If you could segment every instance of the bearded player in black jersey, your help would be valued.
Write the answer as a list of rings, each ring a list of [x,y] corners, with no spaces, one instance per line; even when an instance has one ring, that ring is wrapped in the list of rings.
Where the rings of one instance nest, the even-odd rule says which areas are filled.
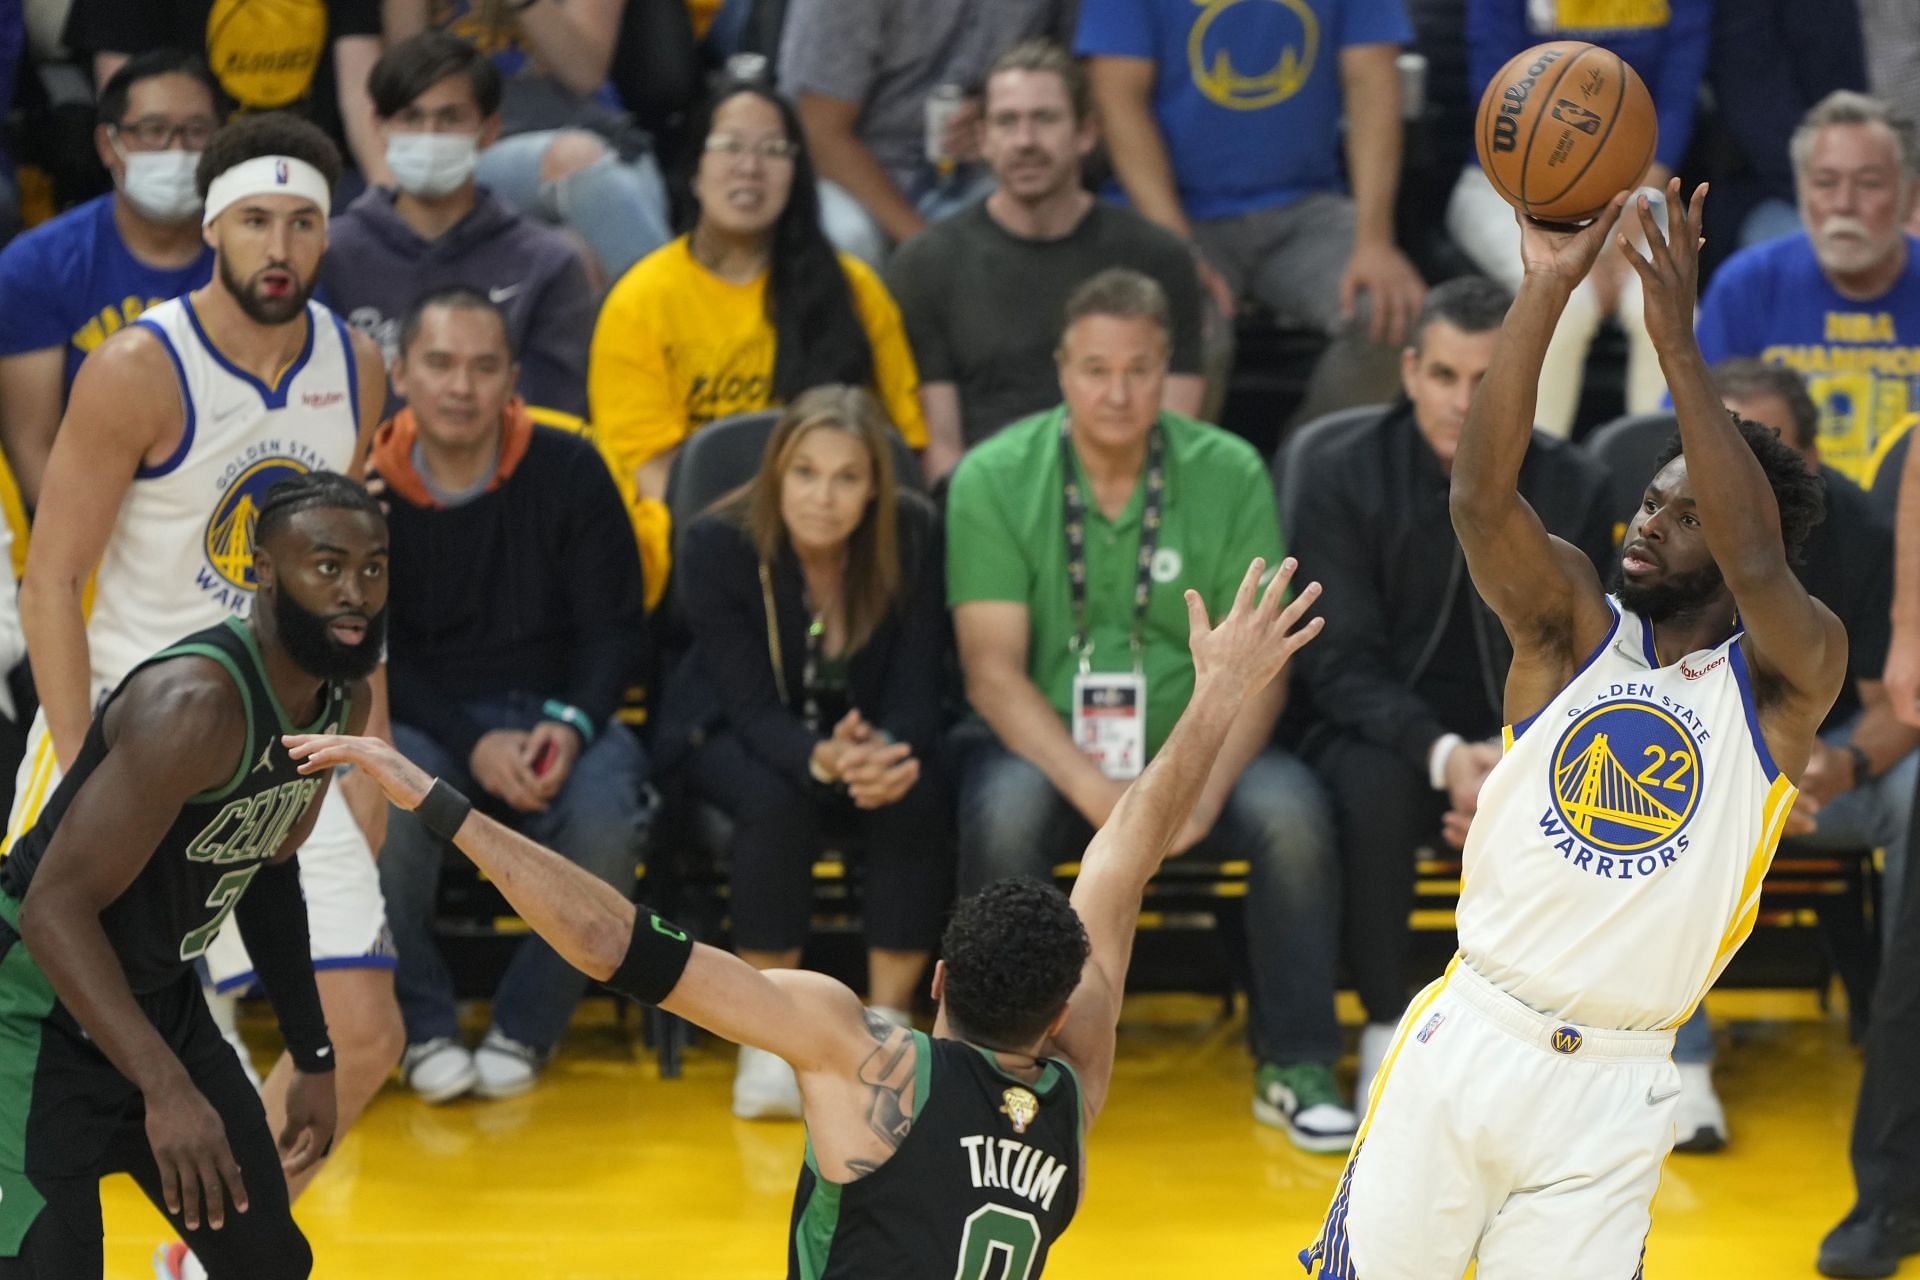
[[[625,994],[675,1013],[733,1041],[779,1054],[798,1071],[809,1141],[787,1253],[792,1280],[887,1276],[888,1280],[977,1280],[1036,1277],[1079,1203],[1085,1177],[1082,1135],[1107,1099],[1119,1009],[1143,890],[1190,813],[1236,714],[1320,628],[1319,620],[1295,626],[1319,593],[1316,583],[1283,608],[1291,560],[1262,595],[1263,562],[1253,562],[1224,621],[1212,628],[1197,594],[1187,593],[1196,681],[1192,698],[1164,748],[1128,790],[1086,852],[1071,900],[1035,881],[1001,881],[957,907],[933,981],[940,1008],[931,1039],[867,1012],[853,991],[825,975],[800,971],[755,971],[731,953],[691,942],[685,933],[552,852],[471,810],[467,800],[374,739],[292,737],[292,754],[308,771],[353,764],[476,863],[534,929],[577,967]]]
[[[187,637],[138,666],[98,709],[80,754],[35,825],[0,866],[0,1280],[83,1280],[103,1274],[99,1178],[124,1170],[179,1230],[215,1280],[291,1280],[310,1274],[313,1255],[290,1214],[285,1179],[324,1157],[336,1130],[332,1055],[310,960],[306,913],[293,856],[315,822],[326,782],[298,771],[282,739],[291,732],[363,731],[369,705],[365,680],[379,662],[386,595],[386,521],[364,489],[339,475],[317,472],[274,487],[260,506],[255,535],[258,589],[248,622],[235,619]],[[275,1141],[258,1095],[206,1009],[193,964],[230,915],[238,922],[296,1064],[285,1129]]]

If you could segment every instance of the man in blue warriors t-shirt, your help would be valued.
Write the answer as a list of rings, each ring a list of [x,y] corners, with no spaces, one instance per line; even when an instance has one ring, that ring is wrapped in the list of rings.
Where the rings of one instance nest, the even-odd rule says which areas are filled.
[[[1413,34],[1399,0],[1103,0],[1080,6],[1074,52],[1084,56],[1120,189],[1140,214],[1192,244],[1215,307],[1230,316],[1239,297],[1257,297],[1288,323],[1325,333],[1333,342],[1319,363],[1296,421],[1344,406],[1390,400],[1399,394],[1399,350],[1424,295],[1424,282],[1394,242],[1393,214],[1403,143],[1396,55]]]
[[[194,172],[201,150],[219,122],[212,78],[195,55],[163,50],[132,59],[111,78],[100,98],[96,146],[114,179],[115,191],[79,206],[15,239],[0,257],[0,437],[27,507],[37,506],[40,482],[73,378],[86,354],[151,306],[208,283],[214,256],[202,239]]]
[[[1920,137],[1914,122],[1875,98],[1840,90],[1812,108],[1795,134],[1792,147],[1798,197],[1806,232],[1742,250],[1724,262],[1704,296],[1698,319],[1698,341],[1709,363],[1743,355],[1790,367],[1801,373],[1820,412],[1819,445],[1821,459],[1868,488],[1886,451],[1920,410],[1920,240],[1901,231],[1916,198]]]

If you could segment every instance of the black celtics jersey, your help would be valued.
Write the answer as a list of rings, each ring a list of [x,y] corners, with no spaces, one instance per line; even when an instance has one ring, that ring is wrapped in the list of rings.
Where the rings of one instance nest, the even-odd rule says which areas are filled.
[[[96,712],[82,748],[35,824],[0,865],[0,888],[17,901],[22,900],[46,849],[74,797],[108,753],[104,727],[107,709],[139,672],[156,663],[186,656],[207,657],[222,666],[238,686],[246,712],[247,738],[231,776],[223,785],[189,798],[130,886],[102,912],[101,921],[135,994],[153,993],[175,983],[207,948],[262,865],[275,854],[322,784],[320,778],[300,775],[280,738],[284,733],[337,732],[348,723],[349,699],[346,685],[329,685],[322,710],[310,727],[295,726],[273,697],[257,644],[246,623],[232,618],[155,654],[130,672]],[[201,751],[201,743],[181,742],[181,751]]]
[[[810,1145],[796,1194],[789,1251],[789,1280],[886,1277],[890,1280],[1028,1280],[1041,1274],[1050,1246],[1067,1228],[1077,1207],[1083,1167],[1082,1103],[1078,1080],[1064,1063],[1044,1059],[1040,1079],[1030,1084],[1000,1070],[990,1054],[963,1042],[916,1034],[915,1117],[897,1152],[874,1173],[842,1185],[821,1178]]]

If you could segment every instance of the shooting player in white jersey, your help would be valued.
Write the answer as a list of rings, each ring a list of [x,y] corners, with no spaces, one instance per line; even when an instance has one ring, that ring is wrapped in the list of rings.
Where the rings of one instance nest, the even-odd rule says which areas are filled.
[[[1669,184],[1664,243],[1644,197],[1633,212],[1647,236],[1647,257],[1616,238],[1644,285],[1646,325],[1672,392],[1680,428],[1628,529],[1611,596],[1579,550],[1550,537],[1516,489],[1546,347],[1569,296],[1606,247],[1627,194],[1577,233],[1521,222],[1525,277],[1463,431],[1451,479],[1451,511],[1477,589],[1500,617],[1516,651],[1506,686],[1506,752],[1486,782],[1465,849],[1457,960],[1408,1009],[1374,1087],[1367,1117],[1318,1242],[1300,1255],[1313,1275],[1351,1280],[1452,1280],[1477,1258],[1479,1280],[1626,1280],[1639,1274],[1659,1172],[1674,1140],[1672,1038],[1754,925],[1760,888],[1820,724],[1845,678],[1846,638],[1840,621],[1801,587],[1788,558],[1823,510],[1817,482],[1787,443],[1722,407],[1692,333],[1704,184],[1683,207],[1678,179]]]
[[[258,506],[274,483],[323,469],[358,476],[387,388],[378,349],[310,298],[326,243],[327,210],[341,160],[326,136],[296,117],[267,112],[230,123],[208,142],[196,178],[205,202],[204,235],[215,251],[214,278],[204,287],[153,309],[93,351],[80,370],[48,463],[20,600],[41,708],[17,787],[8,843],[28,830],[79,750],[97,701],[150,653],[194,631],[247,612],[253,593],[252,538]],[[376,791],[362,810],[334,789],[299,860],[322,1001],[335,1046],[340,1127],[343,1132],[390,1072],[403,1043],[372,850],[386,814]],[[207,953],[208,966],[223,988],[251,981],[251,966],[231,929]],[[282,1124],[291,1063],[283,1056],[262,1091],[274,1125]],[[384,731],[383,687],[375,693],[375,732]],[[296,1196],[315,1170],[307,1170],[291,1184]],[[92,574],[91,613],[83,605]]]

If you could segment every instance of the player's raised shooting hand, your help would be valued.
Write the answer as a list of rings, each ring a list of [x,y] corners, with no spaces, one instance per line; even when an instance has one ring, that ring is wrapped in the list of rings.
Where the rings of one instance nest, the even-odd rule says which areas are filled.
[[[1514,215],[1521,231],[1521,253],[1526,277],[1553,281],[1570,291],[1585,278],[1606,246],[1629,193],[1624,191],[1617,194],[1587,226],[1571,229],[1561,225],[1541,223],[1516,210]]]
[[[169,1213],[180,1219],[189,1230],[198,1230],[203,1222],[212,1230],[224,1227],[229,1199],[236,1212],[247,1212],[248,1202],[241,1171],[227,1141],[225,1122],[205,1096],[183,1077],[162,1096],[147,1097],[145,1129],[160,1177],[163,1198]]]
[[[1247,570],[1229,613],[1216,625],[1209,625],[1206,607],[1198,592],[1186,591],[1190,625],[1190,648],[1194,659],[1196,683],[1225,679],[1237,683],[1247,695],[1265,687],[1285,666],[1292,656],[1323,629],[1322,618],[1300,621],[1320,595],[1320,583],[1311,583],[1282,608],[1282,601],[1298,565],[1291,557],[1283,562],[1264,592],[1259,587],[1267,562],[1256,557]]]
[[[286,1124],[277,1139],[284,1174],[292,1179],[328,1156],[337,1132],[337,1107],[333,1072],[309,1074],[295,1070],[288,1088]]]
[[[1703,243],[1703,210],[1708,184],[1700,183],[1684,206],[1680,199],[1681,180],[1676,177],[1668,181],[1665,209],[1667,225],[1662,239],[1649,200],[1637,196],[1630,217],[1636,219],[1647,243],[1645,255],[1636,250],[1624,232],[1616,238],[1619,248],[1642,281],[1645,327],[1658,353],[1683,349],[1694,341],[1694,314],[1698,293],[1699,251]]]
[[[432,778],[405,758],[390,744],[378,738],[343,735],[284,735],[283,740],[301,774],[311,774],[342,765],[355,765],[374,781],[392,804],[403,810],[417,809],[432,784]]]

